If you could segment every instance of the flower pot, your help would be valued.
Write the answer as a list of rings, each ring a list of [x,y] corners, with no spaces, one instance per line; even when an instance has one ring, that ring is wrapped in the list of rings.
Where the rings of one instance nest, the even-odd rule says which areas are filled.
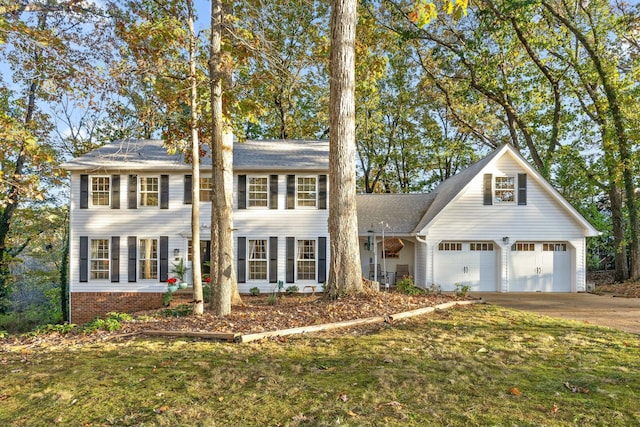
[[[176,292],[178,289],[178,285],[176,284],[172,285],[168,285],[168,291],[172,293]]]
[[[180,282],[179,284],[179,288],[182,289],[184,289],[188,287],[188,283],[184,282]]]

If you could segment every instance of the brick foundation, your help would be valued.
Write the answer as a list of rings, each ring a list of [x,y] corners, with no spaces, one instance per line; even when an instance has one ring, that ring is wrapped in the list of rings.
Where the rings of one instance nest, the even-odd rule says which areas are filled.
[[[71,322],[78,324],[86,323],[92,320],[97,316],[103,317],[107,312],[117,312],[132,313],[138,311],[162,308],[162,293],[110,292],[73,292],[70,296],[71,303],[70,312]]]

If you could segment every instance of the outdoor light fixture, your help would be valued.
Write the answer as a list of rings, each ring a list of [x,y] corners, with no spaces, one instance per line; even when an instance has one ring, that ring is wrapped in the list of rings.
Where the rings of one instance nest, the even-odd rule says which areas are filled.
[[[509,238],[510,237],[506,236],[502,238],[502,241],[506,244],[510,243],[509,242]]]
[[[173,251],[175,257],[179,256],[180,253],[180,249],[179,248],[175,248]]]

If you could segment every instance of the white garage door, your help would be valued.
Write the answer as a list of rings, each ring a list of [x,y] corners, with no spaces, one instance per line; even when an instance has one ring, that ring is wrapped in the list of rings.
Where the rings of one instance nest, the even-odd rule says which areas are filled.
[[[518,242],[511,246],[509,277],[509,291],[516,292],[571,292],[571,251],[566,243],[558,242]]]
[[[441,242],[436,250],[434,264],[434,282],[441,287],[443,291],[454,291],[457,284],[470,286],[472,291],[497,291],[497,260],[495,246],[493,242]]]

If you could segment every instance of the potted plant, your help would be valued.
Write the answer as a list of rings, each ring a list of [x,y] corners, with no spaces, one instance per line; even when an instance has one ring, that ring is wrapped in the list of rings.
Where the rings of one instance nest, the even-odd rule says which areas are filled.
[[[177,281],[178,279],[174,277],[170,277],[172,278],[167,279],[168,286],[168,290],[171,294],[172,293],[177,291],[179,286],[178,287]]]
[[[185,276],[189,269],[185,264],[183,258],[181,258],[177,264],[172,264],[173,268],[171,272],[175,274],[178,280],[178,284],[180,288],[186,288],[188,285],[185,280]]]

